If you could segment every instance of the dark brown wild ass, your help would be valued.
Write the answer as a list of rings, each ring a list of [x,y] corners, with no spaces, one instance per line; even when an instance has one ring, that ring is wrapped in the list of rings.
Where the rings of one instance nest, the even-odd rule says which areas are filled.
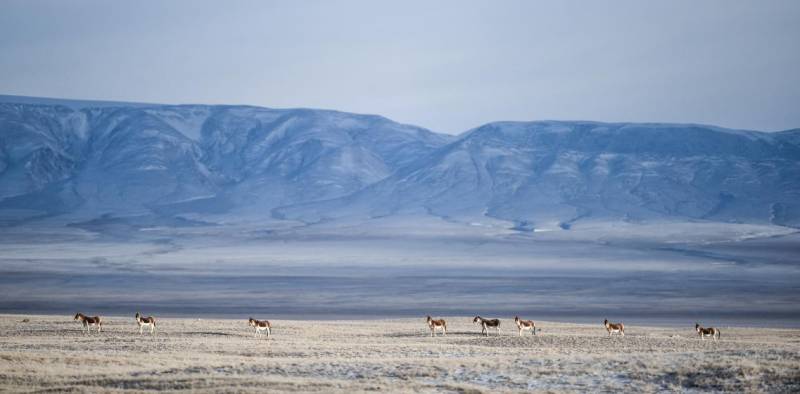
[[[482,334],[488,336],[488,328],[495,328],[497,335],[500,335],[499,329],[500,323],[500,319],[484,319],[479,316],[477,316],[473,319],[473,323],[479,323],[482,327]]]

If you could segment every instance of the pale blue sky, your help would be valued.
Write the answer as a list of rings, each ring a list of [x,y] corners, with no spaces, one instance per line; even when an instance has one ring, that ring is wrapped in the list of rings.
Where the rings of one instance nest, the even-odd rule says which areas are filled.
[[[309,107],[378,114],[442,132],[457,133],[494,120],[581,119],[608,121],[659,121],[704,123],[768,131],[800,127],[800,1],[551,1],[405,1],[392,3],[379,1],[216,1],[4,1],[0,1],[0,94],[169,103],[251,104],[272,107]]]

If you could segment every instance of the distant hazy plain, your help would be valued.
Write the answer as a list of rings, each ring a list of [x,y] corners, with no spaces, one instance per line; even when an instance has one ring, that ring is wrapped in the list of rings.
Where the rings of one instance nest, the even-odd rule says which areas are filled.
[[[252,315],[307,319],[423,316],[428,314],[524,316],[585,322],[608,318],[681,325],[697,320],[751,325],[800,326],[800,235],[785,228],[736,225],[713,229],[684,225],[585,227],[574,231],[524,234],[491,227],[413,223],[419,231],[406,231],[404,223],[386,223],[366,229],[358,224],[284,228],[265,231],[253,226],[219,226],[180,228],[105,227],[101,233],[73,227],[60,229],[28,227],[0,231],[0,313],[57,313],[130,314],[140,311],[159,315],[240,317]]]

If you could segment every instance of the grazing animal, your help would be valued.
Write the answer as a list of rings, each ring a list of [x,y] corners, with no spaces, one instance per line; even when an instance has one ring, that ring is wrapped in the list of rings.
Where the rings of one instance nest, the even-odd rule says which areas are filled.
[[[482,334],[488,336],[488,328],[495,328],[497,335],[500,335],[499,329],[500,323],[500,319],[484,319],[479,316],[477,316],[473,319],[473,323],[479,323],[482,327]]]
[[[710,336],[715,341],[719,339],[721,334],[719,330],[713,327],[704,328],[697,323],[696,324],[695,328],[702,341],[706,336]]]
[[[532,331],[533,335],[536,335],[536,329],[535,324],[533,321],[529,320],[521,320],[517,315],[515,318],[515,322],[518,328],[519,332],[519,336],[521,337],[523,331],[528,330]]]
[[[142,333],[144,327],[149,327],[151,335],[155,335],[156,321],[154,317],[150,316],[144,317],[137,312],[135,316],[136,321],[138,325],[140,336]]]
[[[427,316],[427,324],[429,327],[431,333],[431,337],[434,337],[436,329],[441,329],[443,333],[443,336],[446,336],[447,331],[446,320],[442,319],[435,320],[430,317],[432,316]]]
[[[262,320],[264,321],[253,319],[252,316],[249,320],[249,325],[254,328],[254,337],[257,337],[261,331],[266,331],[267,338],[269,338],[271,334],[271,323],[267,320]]]
[[[604,325],[607,331],[609,336],[611,336],[613,332],[614,333],[618,333],[622,336],[624,336],[625,335],[624,330],[624,324],[622,323],[610,323],[607,319],[604,321]]]
[[[74,318],[74,320],[79,321],[85,329],[87,334],[90,333],[90,327],[93,326],[97,327],[97,332],[100,332],[102,329],[102,322],[101,317],[97,316],[91,317],[85,315],[81,313],[77,313]]]

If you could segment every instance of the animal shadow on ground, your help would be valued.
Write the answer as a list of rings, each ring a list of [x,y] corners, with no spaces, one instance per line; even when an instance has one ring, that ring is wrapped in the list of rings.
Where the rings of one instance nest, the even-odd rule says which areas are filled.
[[[217,336],[240,337],[252,337],[252,334],[249,335],[241,333],[213,332],[215,331],[191,331],[184,333],[184,335],[191,336]]]
[[[392,332],[381,335],[385,337],[396,338],[403,338],[426,337],[430,337],[430,330],[419,331],[409,332]],[[448,331],[446,337],[462,337],[483,336],[479,330],[475,331]],[[438,337],[443,337],[442,332],[437,329],[435,336]]]

